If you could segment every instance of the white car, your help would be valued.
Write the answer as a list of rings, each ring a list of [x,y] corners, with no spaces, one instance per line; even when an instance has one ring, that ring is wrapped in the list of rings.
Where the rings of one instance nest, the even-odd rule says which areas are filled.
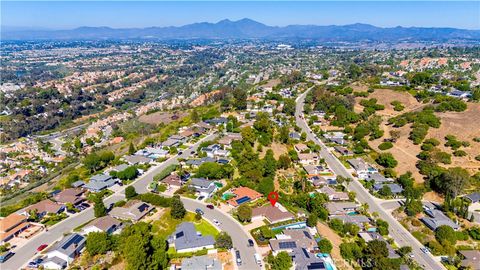
[[[219,225],[221,224],[218,220],[214,219],[213,218],[213,223],[218,226]]]

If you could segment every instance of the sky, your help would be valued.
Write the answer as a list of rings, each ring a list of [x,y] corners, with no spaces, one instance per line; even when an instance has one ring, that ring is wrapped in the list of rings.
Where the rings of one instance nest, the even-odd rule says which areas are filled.
[[[371,2],[357,1],[340,1],[336,2],[322,1],[295,2],[287,1],[276,2],[272,1],[263,2],[255,1],[240,2],[232,1],[215,1],[211,2],[195,1],[168,2],[164,1],[148,1],[144,2],[134,1],[106,1],[102,2],[92,1],[55,1],[51,2],[43,1],[7,1],[1,0],[1,17],[0,21],[2,26],[28,27],[58,29],[69,29],[82,26],[106,26],[116,28],[147,27],[156,26],[176,26],[199,22],[217,22],[223,19],[237,20],[244,18],[249,18],[268,25],[277,26],[283,26],[292,24],[341,25],[356,23],[365,23],[382,27],[409,26],[428,27],[451,27],[467,29],[480,29],[480,1],[428,1],[424,2],[416,1],[375,1]]]

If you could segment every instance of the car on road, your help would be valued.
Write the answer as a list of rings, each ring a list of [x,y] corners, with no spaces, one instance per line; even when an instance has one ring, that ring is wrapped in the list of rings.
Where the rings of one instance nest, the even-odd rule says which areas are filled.
[[[422,250],[421,251],[426,254],[431,252],[429,250],[429,249],[425,247],[420,249]]]
[[[34,260],[29,262],[28,265],[29,268],[38,268],[43,261],[43,259],[39,258],[35,259]]]
[[[181,151],[179,151],[177,155],[182,155],[184,153]]]
[[[242,264],[242,260],[240,255],[240,251],[239,250],[235,250],[236,260],[237,265],[240,266]]]
[[[254,243],[252,239],[248,239],[248,245],[249,247],[253,247],[254,245]]]
[[[205,206],[209,209],[213,209],[212,210],[214,209],[214,205],[210,204],[209,204]]]
[[[199,215],[204,215],[204,212],[199,208],[198,207],[195,211],[195,212],[201,214]]]
[[[48,245],[49,244],[44,244],[40,245],[37,249],[37,252],[40,252],[45,249]]]
[[[200,201],[204,199],[206,197],[202,196],[200,196],[196,199]]]
[[[416,256],[412,253],[410,253],[409,256],[410,258],[414,258]]]
[[[262,260],[261,256],[257,253],[255,253],[254,256],[255,261],[261,268],[262,266]]]
[[[191,151],[190,154],[195,154],[195,151]]]
[[[214,219],[213,218],[213,223],[218,226],[219,225],[221,224],[218,220]]]
[[[15,254],[14,253],[10,251],[7,251],[1,254],[0,255],[0,263],[4,263],[6,261],[11,257]]]

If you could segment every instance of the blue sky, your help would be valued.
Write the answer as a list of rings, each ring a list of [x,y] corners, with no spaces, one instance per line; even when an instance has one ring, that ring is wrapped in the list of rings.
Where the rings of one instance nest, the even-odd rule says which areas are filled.
[[[182,25],[197,22],[216,22],[225,18],[233,20],[248,18],[270,25],[282,26],[291,24],[340,25],[355,23],[366,23],[384,27],[404,26],[439,27],[451,27],[471,29],[480,29],[480,1],[471,1],[467,2],[457,1],[450,2],[444,1],[411,2],[403,1],[377,1],[371,2],[355,1],[351,2],[347,1],[333,2],[324,1],[316,2],[291,2],[287,1],[275,2],[271,1],[265,2],[250,1],[246,2],[224,1],[205,2],[199,1],[190,2],[186,1],[179,2],[153,1],[140,2],[120,1],[108,1],[104,2],[88,1],[77,2],[73,1],[56,1],[52,2],[42,1],[5,1],[1,0],[1,24],[5,26],[36,27],[42,27],[56,29],[67,29],[82,26],[107,26],[116,28]]]

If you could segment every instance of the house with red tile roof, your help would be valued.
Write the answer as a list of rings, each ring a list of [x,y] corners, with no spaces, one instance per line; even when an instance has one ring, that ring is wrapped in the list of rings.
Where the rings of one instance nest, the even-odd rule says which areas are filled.
[[[235,195],[235,197],[228,200],[227,203],[235,207],[239,206],[241,204],[254,201],[263,196],[262,194],[254,190],[247,187],[239,187],[237,188],[232,188],[230,192]]]

